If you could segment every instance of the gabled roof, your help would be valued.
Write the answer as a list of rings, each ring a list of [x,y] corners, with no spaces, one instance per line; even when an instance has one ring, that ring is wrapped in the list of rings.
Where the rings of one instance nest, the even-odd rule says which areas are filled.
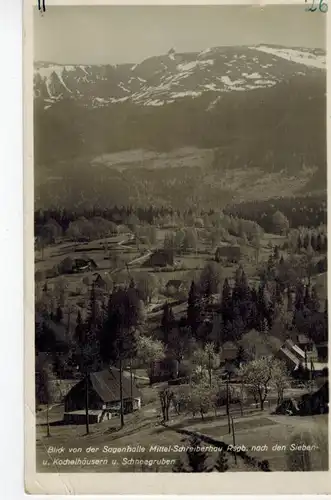
[[[120,374],[118,370],[111,368],[90,374],[90,380],[93,388],[103,402],[111,402],[120,400]],[[130,377],[123,373],[122,378],[123,399],[131,398],[131,384]],[[132,388],[132,397],[135,398],[140,397],[140,392],[133,381]]]
[[[299,347],[292,341],[288,339],[285,343],[286,347],[290,350],[293,351],[294,354],[302,359],[305,359],[305,354],[303,350]]]
[[[295,369],[299,366],[300,362],[299,360],[286,346],[282,346],[280,349],[280,350],[294,365]]]
[[[74,259],[74,264],[75,266],[84,267],[90,265],[94,266],[92,267],[97,267],[97,266],[94,260],[90,258],[84,257],[79,257]]]
[[[104,287],[107,286],[107,281],[98,273],[94,275],[95,277],[94,283],[98,286],[100,287]]]

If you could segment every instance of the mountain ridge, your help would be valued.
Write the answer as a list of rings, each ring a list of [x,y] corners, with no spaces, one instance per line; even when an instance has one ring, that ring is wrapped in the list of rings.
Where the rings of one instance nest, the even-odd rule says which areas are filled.
[[[143,203],[190,206],[195,203],[212,208],[226,201],[267,198],[277,195],[303,195],[317,192],[326,193],[326,75],[322,49],[289,49],[262,45],[260,49],[228,47],[187,54],[174,53],[149,58],[136,65],[106,66],[74,68],[64,74],[63,81],[48,70],[50,94],[57,97],[50,99],[45,81],[36,73],[34,106],[36,200],[41,207],[53,204],[66,206],[95,203],[105,206],[110,202],[134,204]],[[138,151],[135,160],[130,160],[130,152]],[[123,158],[119,161],[114,157],[115,153]],[[187,148],[187,154],[182,154],[183,148]]]
[[[42,98],[45,103],[45,109],[49,109],[54,103],[66,97],[82,100],[88,107],[104,107],[115,103],[129,101],[139,105],[158,106],[172,103],[184,97],[197,98],[207,91],[218,93],[237,91],[244,91],[272,87],[284,79],[300,74],[304,76],[307,66],[313,72],[325,69],[325,56],[321,49],[298,49],[261,45],[256,46],[216,47],[206,49],[200,52],[178,53],[171,49],[167,54],[148,57],[139,63],[83,65],[58,64],[39,62],[35,62],[34,85],[35,99]]]

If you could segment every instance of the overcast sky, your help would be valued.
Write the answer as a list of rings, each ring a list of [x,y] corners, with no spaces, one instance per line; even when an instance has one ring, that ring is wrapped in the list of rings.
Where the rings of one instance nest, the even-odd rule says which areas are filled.
[[[304,2],[302,6],[269,6],[264,8],[243,6],[165,6],[158,7],[136,6],[48,7],[45,15],[41,16],[36,8],[34,22],[34,60],[78,64],[114,64],[126,62],[133,63],[139,62],[148,56],[164,54],[172,47],[179,52],[200,51],[209,47],[226,45],[275,44],[286,46],[325,48],[326,24],[326,14],[306,12]]]

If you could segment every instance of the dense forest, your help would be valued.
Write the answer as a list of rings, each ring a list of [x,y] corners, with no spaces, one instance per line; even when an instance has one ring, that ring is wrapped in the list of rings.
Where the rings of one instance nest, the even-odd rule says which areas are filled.
[[[35,235],[40,236],[44,230],[46,225],[55,221],[58,226],[56,236],[60,236],[68,230],[69,224],[82,218],[96,221],[101,218],[112,222],[117,225],[125,225],[129,226],[142,224],[159,225],[165,227],[198,225],[208,227],[215,225],[215,214],[219,214],[215,210],[199,211],[193,208],[186,211],[177,210],[166,207],[160,207],[151,206],[147,207],[119,206],[115,205],[105,209],[95,207],[89,210],[83,208],[72,211],[63,209],[45,210],[35,210]],[[224,214],[236,219],[248,220],[256,223],[266,232],[275,232],[274,215],[278,210],[285,215],[291,228],[298,228],[303,227],[314,228],[327,223],[327,215],[326,200],[318,196],[308,196],[295,198],[279,198],[262,202],[244,203],[226,207]]]
[[[267,232],[272,232],[272,218],[275,210],[281,211],[289,220],[290,227],[297,228],[301,226],[312,227],[327,223],[327,202],[326,198],[319,195],[307,196],[271,199],[266,201],[256,201],[227,206],[224,211],[230,215],[255,221]]]

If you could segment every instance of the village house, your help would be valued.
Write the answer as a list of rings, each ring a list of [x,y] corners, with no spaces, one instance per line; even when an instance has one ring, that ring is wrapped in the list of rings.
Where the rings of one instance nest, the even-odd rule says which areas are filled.
[[[89,418],[91,422],[98,422],[120,412],[120,372],[115,368],[112,367],[98,372],[93,372],[88,375],[88,396]],[[64,421],[68,423],[79,422],[84,421],[85,416],[86,394],[86,380],[82,378],[68,393],[64,399]],[[123,372],[122,378],[123,407],[125,414],[140,409],[141,405],[141,393],[128,373]]]
[[[72,273],[79,272],[85,272],[89,271],[94,270],[98,267],[93,259],[76,258],[78,259],[74,259]]]
[[[310,415],[328,413],[329,411],[329,400],[328,381],[326,380],[319,389],[311,393],[307,393],[302,395],[297,398],[286,398],[276,409],[275,413],[279,414],[300,415]]]
[[[287,367],[290,372],[295,372],[293,371],[298,370],[299,366],[304,364],[306,359],[304,350],[299,347],[291,340],[287,339],[283,345],[280,348],[276,355],[280,360],[284,361]]]
[[[220,246],[216,249],[215,256],[215,261],[217,262],[221,262],[225,261],[233,263],[239,263],[239,262],[241,258],[241,249],[239,245],[223,245],[225,246]]]
[[[320,361],[316,355],[314,350],[310,347],[309,351],[307,347],[303,349],[288,338],[276,354],[277,357],[285,362],[289,371],[295,376],[301,378],[301,376],[307,376],[315,379],[323,376],[328,365],[327,362]]]
[[[168,357],[162,360],[156,361],[152,364],[150,375],[150,381],[152,384],[154,383],[166,381],[173,379],[177,379],[179,375],[179,361],[175,360],[170,357]]]
[[[325,381],[323,385],[316,391],[312,393],[308,393],[303,395],[299,400],[299,413],[302,415],[308,415],[315,414],[328,413],[329,409],[329,398],[328,381]]]
[[[154,252],[144,264],[145,267],[160,267],[173,266],[174,264],[174,254],[172,250],[158,250]]]
[[[65,274],[69,274],[74,273],[91,271],[96,269],[97,265],[93,259],[87,258],[82,257],[73,259],[70,257],[66,257],[58,266],[60,273]]]
[[[173,280],[169,280],[165,286],[167,294],[180,293],[178,292],[185,291],[185,284],[182,280],[178,280],[174,279]]]

